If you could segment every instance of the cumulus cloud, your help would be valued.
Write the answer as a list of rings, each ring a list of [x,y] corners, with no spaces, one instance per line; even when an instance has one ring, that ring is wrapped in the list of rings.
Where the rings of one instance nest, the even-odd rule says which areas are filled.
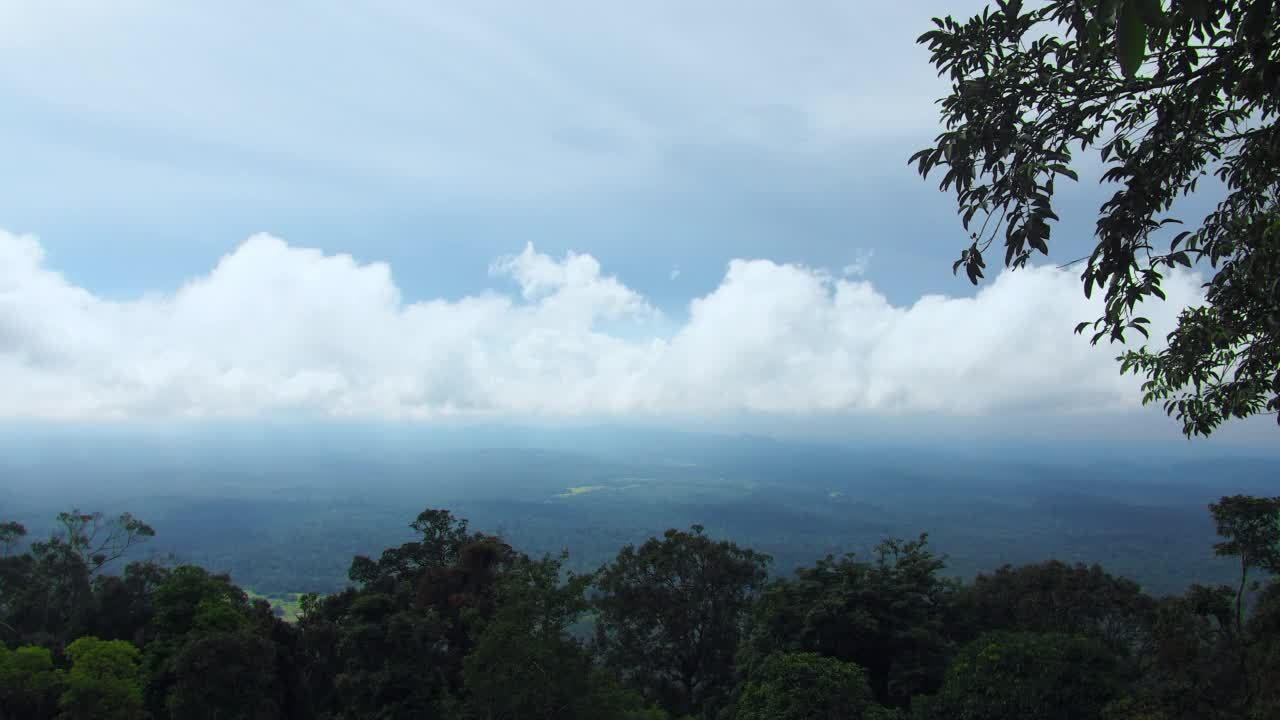
[[[856,251],[854,260],[848,264],[843,269],[843,274],[847,277],[859,277],[863,276],[868,272],[872,260],[875,254],[874,248],[861,248]]]
[[[972,298],[926,296],[909,306],[894,306],[868,282],[765,260],[733,260],[718,287],[689,304],[687,318],[675,324],[588,255],[546,256],[530,246],[491,265],[497,285],[514,281],[518,294],[495,290],[455,300],[405,301],[388,266],[292,245],[269,235],[252,236],[206,273],[173,292],[124,301],[106,299],[73,284],[49,266],[37,239],[0,232],[0,417],[73,419],[250,416],[277,412],[391,418],[467,415],[571,416],[766,413],[789,414],[945,414],[1120,412],[1137,406],[1136,379],[1117,375],[1114,347],[1093,347],[1070,331],[1075,322],[1095,317],[1098,308],[1082,297],[1076,274],[1043,267],[1000,275]],[[1170,327],[1178,309],[1199,299],[1199,278],[1177,273],[1166,284],[1170,301],[1148,309],[1157,331]]]

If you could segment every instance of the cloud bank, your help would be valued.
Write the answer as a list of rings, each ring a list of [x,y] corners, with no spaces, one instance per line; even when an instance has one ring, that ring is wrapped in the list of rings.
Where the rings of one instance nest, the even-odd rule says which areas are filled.
[[[73,284],[49,266],[37,238],[0,233],[0,417],[80,420],[183,417],[246,417],[276,413],[381,418],[430,418],[446,416],[644,416],[756,414],[949,415],[1120,413],[1138,408],[1137,379],[1118,375],[1114,347],[1093,347],[1070,331],[1076,322],[1097,316],[1097,305],[1083,299],[1076,274],[1043,267],[999,275],[973,298],[923,297],[910,306],[893,306],[868,281],[766,260],[732,260],[717,288],[691,301],[686,318],[670,319],[586,254],[552,258],[527,245],[521,253],[495,260],[490,269],[496,288],[514,284],[518,292],[493,290],[455,300],[405,301],[388,266],[294,246],[269,235],[255,235],[175,292],[117,302]],[[1168,302],[1148,308],[1158,338],[1182,306],[1199,300],[1199,277],[1181,273],[1167,280]]]

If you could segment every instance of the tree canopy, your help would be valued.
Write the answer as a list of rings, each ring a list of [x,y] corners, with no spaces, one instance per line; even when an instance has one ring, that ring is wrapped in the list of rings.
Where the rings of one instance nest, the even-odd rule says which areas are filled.
[[[1119,695],[1122,678],[1116,670],[1114,658],[1103,645],[1095,640],[1054,633],[1033,633],[996,632],[981,637],[961,650],[951,663],[940,691],[929,703],[925,717],[941,720],[1023,720],[1028,717],[1043,720],[1071,720],[1100,717],[1102,709]]]
[[[667,530],[662,539],[652,538],[638,548],[628,545],[621,549],[615,562],[602,568],[597,575],[597,643],[609,666],[619,669],[650,700],[677,714],[711,712],[724,705],[733,680],[734,661],[756,590],[765,582],[768,557],[727,541],[715,541],[705,535],[701,526],[695,526],[689,531]]]
[[[906,706],[913,695],[935,691],[940,681],[952,640],[946,633],[952,602],[952,586],[939,575],[945,564],[929,550],[925,534],[912,541],[889,539],[878,545],[873,561],[863,561],[849,555],[839,559],[828,557],[796,571],[795,579],[780,578],[769,584],[756,605],[750,634],[741,660],[747,673],[753,673],[756,664],[778,651],[811,652],[853,663],[865,669],[874,698],[882,704]]]
[[[615,560],[594,573],[570,573],[566,554],[532,559],[497,537],[476,533],[446,510],[428,509],[410,526],[419,536],[372,558],[356,556],[349,588],[327,595],[305,595],[297,622],[286,622],[224,575],[196,566],[130,562],[118,576],[36,542],[0,558],[0,720],[91,718],[353,720],[742,720],[809,717],[842,720],[1053,718],[1092,720],[1263,720],[1280,708],[1279,580],[1261,581],[1274,562],[1277,499],[1229,495],[1210,507],[1222,538],[1218,551],[1241,558],[1257,577],[1242,587],[1192,585],[1182,596],[1157,598],[1095,566],[1048,562],[998,569],[968,582],[947,578],[926,537],[884,540],[869,557],[831,556],[767,582],[768,557],[693,526],[621,548]],[[81,589],[47,614],[36,610],[55,587]]]
[[[843,720],[861,720],[873,703],[865,672],[857,665],[814,653],[777,653],[766,658],[745,686],[738,701],[738,720],[809,720],[813,718],[839,718]]]
[[[1280,411],[1280,132],[1276,127],[1280,87],[1280,18],[1273,0],[1060,0],[1026,5],[1020,0],[1000,0],[967,21],[940,17],[918,40],[932,51],[932,64],[952,82],[951,93],[940,101],[944,130],[933,145],[910,158],[923,176],[942,171],[941,189],[954,191],[969,242],[954,265],[976,284],[985,274],[987,250],[1001,237],[1004,265],[1017,269],[1049,250],[1056,183],[1064,177],[1075,181],[1093,153],[1103,165],[1102,179],[1119,187],[1098,210],[1094,251],[1082,259],[1084,293],[1102,292],[1105,312],[1093,323],[1082,322],[1075,331],[1093,330],[1092,342],[1149,333],[1139,303],[1164,296],[1160,282],[1171,268],[1193,267],[1209,273],[1204,303],[1184,310],[1166,342],[1123,353],[1121,371],[1144,374],[1143,403],[1160,402],[1188,436],[1208,435],[1227,419]],[[1204,218],[1177,218],[1176,200],[1199,189],[1226,196]]]

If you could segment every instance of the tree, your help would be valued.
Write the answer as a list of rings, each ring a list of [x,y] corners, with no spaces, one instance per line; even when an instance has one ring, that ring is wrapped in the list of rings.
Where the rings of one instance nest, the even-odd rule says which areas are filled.
[[[7,548],[0,561],[0,629],[22,642],[59,645],[87,632],[86,620],[91,611],[94,574],[108,563],[121,557],[133,546],[155,534],[151,528],[127,513],[112,519],[104,519],[101,513],[87,513],[74,510],[57,515],[61,530],[46,540],[31,543],[28,551],[20,554],[8,553],[26,531],[17,523],[0,524],[0,543]]]
[[[271,627],[276,621],[265,602],[251,604],[246,594],[224,575],[214,575],[197,566],[181,566],[173,569],[154,591],[153,639],[146,646],[145,662],[149,676],[147,703],[154,716],[182,718],[252,718],[277,716],[279,689],[276,682],[276,654],[271,639]]]
[[[1016,567],[1006,565],[989,574],[980,574],[958,594],[957,599],[964,621],[959,638],[966,642],[985,632],[996,630],[1035,632],[1057,632],[1095,637],[1122,653],[1141,649],[1148,641],[1156,603],[1133,581],[1108,575],[1099,565],[1069,565],[1056,560]]]
[[[1254,689],[1248,679],[1251,673],[1249,640],[1244,631],[1244,598],[1250,571],[1256,569],[1272,572],[1280,572],[1280,496],[1267,498],[1238,495],[1224,497],[1209,506],[1219,535],[1226,539],[1214,545],[1217,555],[1239,557],[1241,572],[1235,595],[1234,622],[1235,631],[1233,636],[1243,688],[1244,706],[1252,705]]]
[[[1107,720],[1141,720],[1148,717],[1166,720],[1229,720],[1244,716],[1240,702],[1243,679],[1235,655],[1235,632],[1232,609],[1233,589],[1226,586],[1211,587],[1192,585],[1183,596],[1162,598],[1156,605],[1151,636],[1152,650],[1144,656],[1139,679],[1111,709]]]
[[[155,532],[150,526],[126,512],[114,518],[107,518],[100,512],[84,513],[77,508],[69,512],[58,513],[57,520],[64,532],[51,538],[50,543],[63,546],[67,550],[79,556],[89,569],[90,574],[96,573],[107,564],[124,556],[130,548],[154,536]]]
[[[469,533],[467,520],[456,518],[447,510],[429,508],[420,513],[409,526],[423,538],[384,551],[376,561],[363,555],[354,557],[349,572],[350,579],[367,586],[402,581],[416,581],[425,571],[455,565],[460,559],[463,548],[480,536]]]
[[[30,570],[30,555],[24,555],[15,557],[11,555],[12,551],[27,533],[26,527],[17,522],[10,521],[0,523],[0,636],[6,633],[20,637],[21,633],[6,622],[10,617],[16,599],[29,580]]]
[[[590,655],[569,633],[570,626],[590,607],[584,595],[592,576],[570,574],[562,580],[562,559],[547,558],[537,561],[523,558],[499,581],[497,610],[490,619],[475,617],[478,639],[463,665],[463,690],[446,715],[457,720],[635,720],[664,717],[659,710],[646,708],[639,695],[623,690],[609,674],[593,667]]]
[[[0,720],[37,719],[49,717],[56,700],[56,693],[62,681],[62,673],[54,668],[51,653],[46,647],[24,646],[11,650],[0,642]]]
[[[5,556],[9,555],[27,533],[26,527],[15,521],[0,522],[0,556]]]
[[[848,555],[838,560],[829,556],[812,566],[798,569],[794,579],[779,578],[768,586],[757,604],[741,663],[748,676],[755,674],[757,664],[775,652],[812,652],[864,667],[877,703],[905,707],[914,694],[933,691],[940,683],[951,644],[947,635],[954,586],[937,576],[945,564],[928,550],[926,534],[910,542],[891,538],[878,545],[874,562],[865,562]]]
[[[87,633],[105,639],[125,639],[140,647],[144,647],[154,633],[151,622],[155,612],[154,596],[169,576],[170,569],[151,561],[135,561],[126,565],[122,575],[99,575],[93,579],[91,607],[85,618],[84,627]]]
[[[1106,168],[1101,178],[1121,186],[1101,207],[1096,225],[1097,243],[1081,274],[1086,296],[1101,288],[1105,299],[1104,314],[1093,323],[1093,340],[1123,341],[1127,331],[1149,335],[1137,304],[1153,296],[1163,299],[1162,272],[1179,266],[1212,269],[1204,304],[1184,310],[1164,349],[1127,351],[1122,357],[1121,371],[1145,374],[1143,403],[1161,402],[1189,436],[1208,435],[1225,420],[1280,410],[1280,266],[1280,133],[1275,122],[1280,106],[1280,17],[1272,0],[1055,0],[1025,8],[1022,0],[997,0],[996,7],[961,23],[948,16],[918,39],[932,51],[932,64],[952,81],[951,94],[941,100],[945,131],[911,159],[923,177],[945,166],[941,189],[953,189],[970,243],[955,263],[975,285],[983,276],[985,253],[1003,229],[1004,265],[1014,269],[1025,266],[1035,252],[1048,255],[1056,179],[1077,179],[1072,150],[1097,151]],[[1169,215],[1179,197],[1193,192],[1209,173],[1225,184],[1226,198],[1197,225],[1168,239],[1165,227],[1180,221]]]
[[[88,568],[79,555],[67,551],[65,545],[54,541],[31,543],[30,552],[0,559],[0,586],[0,609],[5,610],[5,623],[22,642],[60,647],[64,643],[81,634],[82,621],[91,596],[91,579]]]
[[[467,521],[454,518],[448,511],[428,509],[410,525],[422,538],[385,551],[377,560],[362,556],[353,559],[349,576],[361,586],[325,597],[305,596],[298,643],[306,668],[301,681],[318,712],[353,717],[436,718],[443,697],[462,691],[464,660],[474,647],[476,629],[495,612],[499,584],[517,557],[502,540],[467,531]]]
[[[1280,717],[1280,580],[1273,579],[1259,596],[1254,611],[1246,628],[1248,635],[1253,641],[1249,649],[1250,682],[1255,705],[1253,718]]]
[[[72,665],[66,676],[67,689],[58,701],[66,720],[139,720],[145,717],[138,649],[129,643],[121,640],[106,641],[87,635],[67,645],[66,653]]]
[[[613,563],[602,567],[596,577],[597,645],[607,665],[621,673],[627,682],[674,715],[695,714],[713,715],[725,702],[733,679],[735,657],[754,594],[765,581],[768,557],[727,541],[714,541],[703,534],[703,528],[695,524],[690,532],[668,529],[662,539],[652,538],[638,548],[626,545]]]
[[[949,666],[944,683],[938,693],[926,703],[925,717],[941,720],[1078,720],[1099,718],[1103,708],[1121,693],[1121,681],[1115,667],[1113,655],[1098,641],[1055,633],[1046,634],[997,632],[983,636],[960,651]]]
[[[1244,617],[1243,612],[1243,599],[1251,569],[1261,569],[1270,572],[1280,572],[1280,496],[1267,498],[1238,495],[1221,498],[1218,503],[1210,503],[1209,508],[1215,522],[1218,535],[1226,539],[1214,545],[1217,555],[1239,557],[1241,574],[1236,596],[1235,621],[1238,636],[1242,634]]]
[[[865,671],[856,665],[813,653],[776,653],[766,658],[745,685],[738,702],[737,720],[809,720],[815,718],[835,720],[861,720],[873,702]]]
[[[270,639],[244,626],[234,629],[195,635],[187,641],[171,662],[173,685],[165,701],[169,717],[196,720],[253,720],[257,718],[280,717],[276,679],[276,651]]]

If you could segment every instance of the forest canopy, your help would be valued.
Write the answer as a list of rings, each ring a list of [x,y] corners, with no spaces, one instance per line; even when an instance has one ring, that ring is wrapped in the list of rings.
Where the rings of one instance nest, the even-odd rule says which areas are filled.
[[[1241,561],[1238,587],[1192,585],[1183,595],[1156,597],[1098,567],[1054,561],[998,569],[965,582],[942,576],[946,564],[924,535],[911,539],[886,538],[870,556],[821,557],[790,576],[769,576],[769,556],[707,535],[699,525],[621,548],[615,559],[591,574],[569,572],[562,556],[532,557],[442,509],[426,509],[410,523],[417,539],[350,563],[350,585],[339,593],[303,595],[297,622],[285,621],[264,598],[253,599],[229,577],[195,566],[132,559],[119,574],[107,573],[77,538],[85,523],[60,523],[51,538],[27,543],[23,525],[5,523],[0,575],[0,718],[438,718],[444,719],[557,718],[752,720],[759,718],[1132,718],[1272,718],[1280,711],[1280,582],[1269,578],[1280,552],[1280,497],[1230,496],[1210,506],[1222,540],[1215,552]],[[130,515],[109,519],[74,510],[59,517],[89,518],[123,532],[145,526]]]

